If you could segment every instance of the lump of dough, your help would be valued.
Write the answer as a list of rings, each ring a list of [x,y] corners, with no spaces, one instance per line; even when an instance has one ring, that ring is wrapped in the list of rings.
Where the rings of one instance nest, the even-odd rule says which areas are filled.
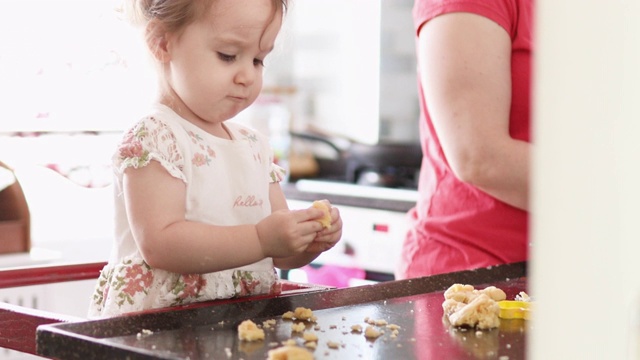
[[[449,321],[454,326],[466,326],[475,327],[481,329],[489,329],[499,327],[500,323],[499,316],[499,311],[500,311],[498,303],[485,294],[481,294],[469,303],[464,306],[457,311],[449,315]]]
[[[481,290],[475,289],[472,285],[454,284],[444,292],[445,300],[442,305],[445,316],[447,316],[450,323],[454,326],[466,326],[475,327],[481,329],[488,329],[498,327],[500,323],[499,316],[500,310],[498,302],[506,299],[506,293],[493,285]]]
[[[305,348],[297,346],[286,345],[269,351],[268,354],[268,360],[313,360],[313,354]]]
[[[238,336],[240,340],[251,341],[264,340],[265,336],[264,330],[257,327],[257,326],[253,321],[249,320],[244,320],[238,327]]]
[[[324,215],[320,218],[315,220],[321,223],[321,225],[325,228],[329,228],[331,225],[331,217],[330,210],[331,206],[328,200],[317,200],[312,203],[312,207],[316,208],[323,211]]]

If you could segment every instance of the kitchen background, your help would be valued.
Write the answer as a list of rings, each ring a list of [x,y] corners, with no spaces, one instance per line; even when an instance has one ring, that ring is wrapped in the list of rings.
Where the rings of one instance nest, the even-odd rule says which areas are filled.
[[[325,265],[306,268],[306,273],[290,274],[292,279],[326,281],[339,286],[348,286],[376,279],[391,280],[397,253],[406,227],[404,214],[415,200],[415,177],[419,168],[419,150],[416,143],[418,112],[410,0],[377,1],[365,0],[296,0],[291,3],[277,47],[266,63],[264,92],[256,103],[236,118],[269,134],[284,166],[290,166],[292,177],[314,194],[326,192],[339,199],[356,197],[356,203],[341,206],[346,225],[343,244],[319,262]],[[154,75],[136,33],[120,20],[113,0],[22,0],[4,1],[0,19],[0,91],[3,101],[3,118],[0,122],[0,160],[13,168],[26,197],[31,217],[31,253],[0,255],[0,267],[19,266],[78,261],[82,262],[105,261],[110,249],[112,219],[110,157],[123,130],[142,113],[155,91]],[[93,281],[0,290],[1,301],[83,317]],[[373,164],[360,158],[385,145],[391,153],[380,166],[378,153]],[[393,208],[372,208],[357,199],[373,199],[379,203],[391,200]],[[335,187],[307,180],[323,179],[354,183]],[[0,357],[22,358],[27,355],[13,353],[0,349]],[[309,198],[290,202],[291,207],[309,206]],[[390,166],[403,158],[411,159],[404,167]],[[392,172],[402,180],[382,182]],[[376,186],[363,194],[361,184]],[[354,158],[353,151],[365,149]]]
[[[640,200],[640,158],[639,127],[640,69],[640,21],[640,1],[600,2],[536,0],[537,47],[535,88],[535,159],[533,169],[533,195],[531,289],[537,300],[529,357],[533,359],[636,359],[640,358],[640,279],[637,259],[640,229],[637,225],[637,205]],[[108,2],[93,8],[99,1],[84,1],[85,5],[71,5],[72,1],[21,1],[3,1],[0,16],[0,90],[4,115],[0,123],[0,160],[15,165],[34,212],[34,245],[45,245],[49,238],[83,239],[93,247],[93,253],[108,251],[108,247],[90,237],[109,232],[109,205],[95,206],[100,200],[110,198],[110,189],[101,182],[104,163],[95,159],[109,158],[115,136],[130,120],[114,115],[127,104],[133,112],[137,103],[126,99],[146,93],[136,86],[117,90],[108,87],[90,88],[101,70],[111,72],[98,80],[106,82],[147,76],[133,56],[124,66],[116,54],[109,66],[85,66],[84,77],[74,72],[83,62],[70,66],[66,54],[76,54],[81,59],[109,54],[96,46],[111,42],[120,30],[114,29],[108,36],[90,31],[95,24],[113,25]],[[77,289],[57,288],[22,289],[19,295],[2,290],[2,296],[31,307],[30,299],[47,299],[57,311],[83,311],[86,302],[78,295],[79,305],[58,294],[79,294]],[[316,103],[309,100],[302,86],[294,93],[304,100],[292,101],[291,111],[298,116],[297,108]],[[361,131],[377,126],[380,139],[390,134],[375,120]],[[328,28],[345,8],[333,5]],[[61,183],[66,178],[45,167],[49,163],[74,181]],[[113,106],[94,103],[102,98],[96,94],[107,94]],[[54,78],[53,84],[66,84],[52,88],[42,82],[47,75]],[[68,197],[70,183],[79,195]],[[83,260],[91,261],[95,254],[81,254]],[[89,20],[77,14],[95,14]],[[43,67],[45,59],[51,59],[51,66]],[[7,358],[11,355],[0,351],[0,357]],[[362,65],[376,59],[363,59]],[[69,116],[61,115],[65,106]],[[375,136],[363,136],[368,142]],[[385,0],[381,7],[395,0]]]

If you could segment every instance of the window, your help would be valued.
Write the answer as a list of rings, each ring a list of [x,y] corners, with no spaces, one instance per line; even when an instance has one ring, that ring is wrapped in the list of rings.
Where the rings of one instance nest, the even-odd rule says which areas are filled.
[[[0,127],[1,133],[41,131],[67,132],[82,131],[115,131],[123,129],[131,120],[132,109],[142,108],[154,93],[153,69],[140,45],[137,32],[121,19],[115,9],[119,1],[109,0],[11,0],[2,2],[3,8],[0,14],[0,92],[3,98],[2,120]]]

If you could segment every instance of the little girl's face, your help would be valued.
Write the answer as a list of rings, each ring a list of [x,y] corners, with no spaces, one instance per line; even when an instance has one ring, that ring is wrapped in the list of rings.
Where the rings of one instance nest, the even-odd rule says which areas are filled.
[[[273,0],[215,0],[209,10],[200,19],[186,27],[182,33],[169,36],[167,46],[169,61],[165,63],[165,75],[170,89],[163,95],[162,102],[174,108],[180,115],[201,126],[228,120],[250,105],[258,96],[262,86],[263,61],[272,49],[281,26],[282,16],[282,9],[274,9]]]

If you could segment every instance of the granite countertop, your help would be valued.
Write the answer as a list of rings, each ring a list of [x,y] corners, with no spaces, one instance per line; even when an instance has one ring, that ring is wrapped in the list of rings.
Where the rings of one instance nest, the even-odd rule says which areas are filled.
[[[290,338],[303,347],[302,335],[292,331],[290,320],[282,319],[281,315],[298,307],[310,308],[318,320],[305,324],[305,331],[318,335],[318,346],[313,352],[315,358],[330,359],[416,359],[423,358],[470,359],[506,358],[513,360],[525,358],[528,321],[520,319],[502,320],[499,328],[479,332],[452,327],[442,315],[443,292],[454,283],[472,284],[479,288],[494,285],[504,290],[510,300],[521,291],[527,291],[526,263],[516,263],[455,273],[348,288],[323,290],[282,297],[269,297],[258,299],[237,299],[201,303],[197,307],[164,309],[150,312],[101,320],[38,326],[37,335],[37,351],[39,355],[61,359],[83,358],[100,359],[266,359],[268,351]],[[248,342],[238,340],[237,328],[239,323],[247,318],[260,325],[267,320],[274,320],[275,324],[265,329],[266,337],[264,341]],[[392,331],[382,326],[377,327],[387,331],[376,339],[368,339],[361,333],[351,331],[351,325],[358,324],[367,327],[367,319],[382,320],[401,327],[396,336],[392,336]]]

